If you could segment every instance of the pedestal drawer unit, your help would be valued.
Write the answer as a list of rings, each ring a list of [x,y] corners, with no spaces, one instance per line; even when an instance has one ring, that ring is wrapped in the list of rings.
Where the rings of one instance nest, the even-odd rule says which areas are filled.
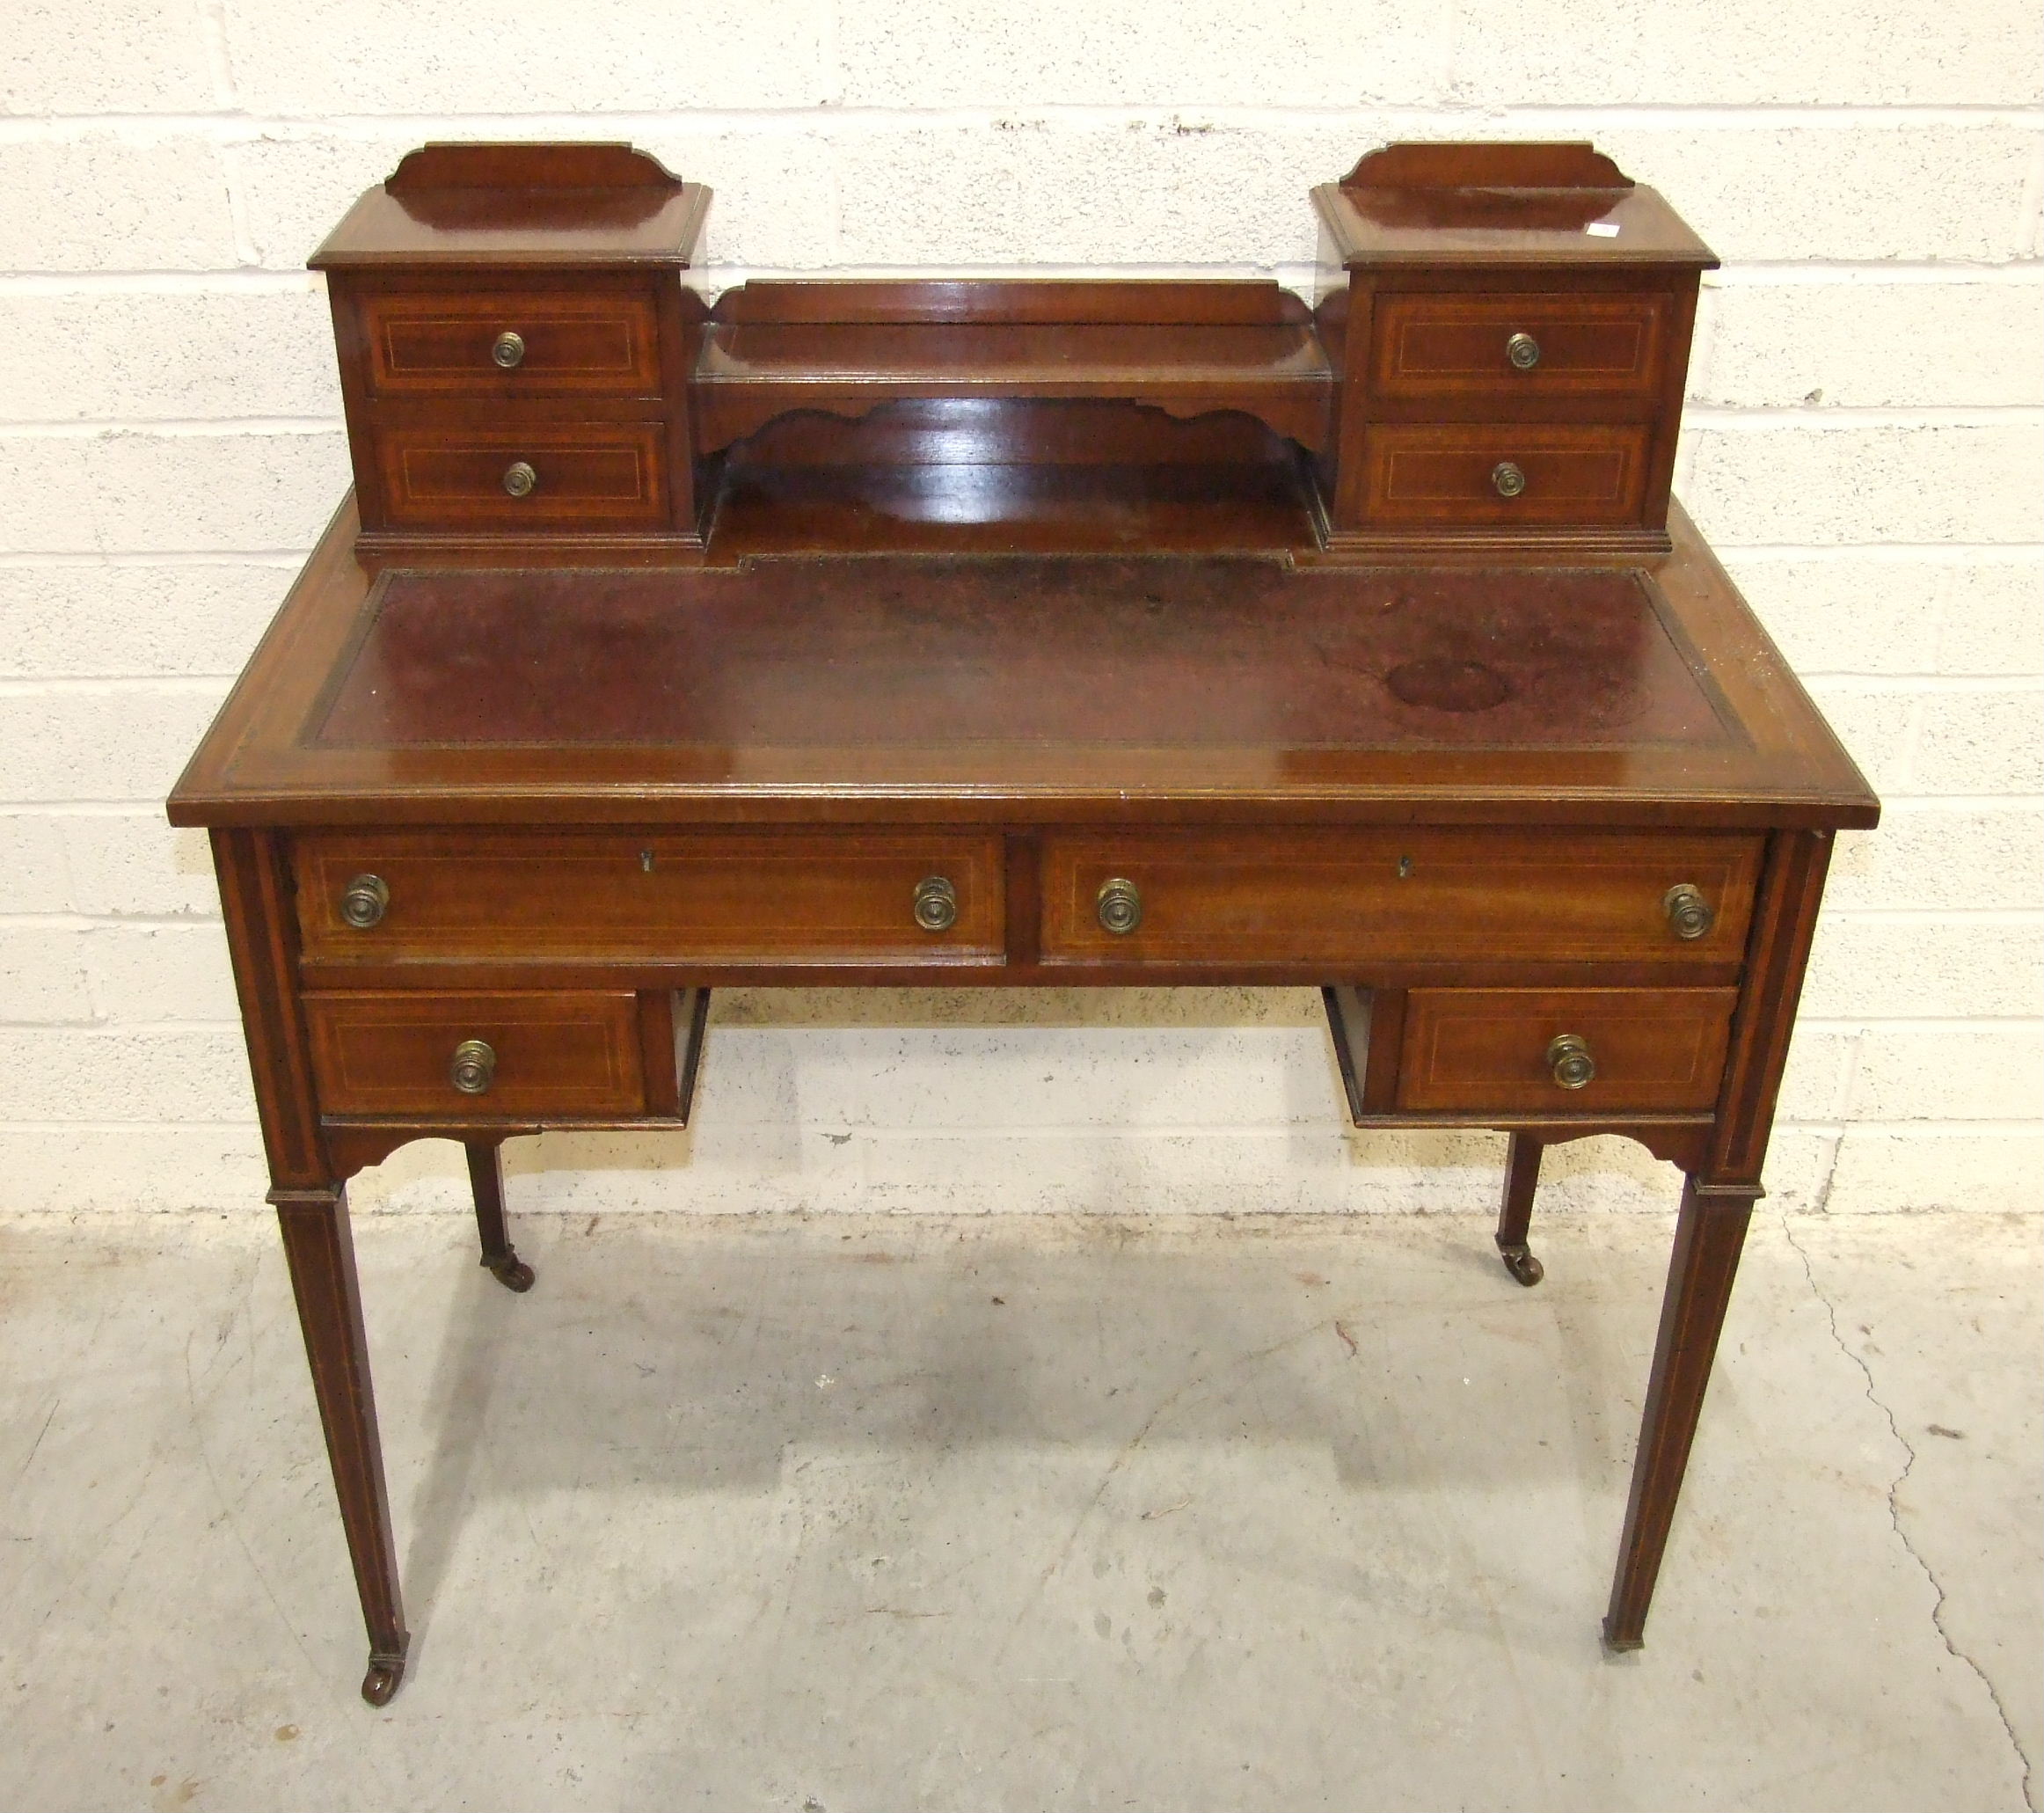
[[[624,145],[583,145],[544,184],[533,184],[529,147],[448,144],[411,153],[386,183],[366,193],[309,262],[327,275],[364,548],[370,552],[493,558],[667,559],[700,548],[687,387],[706,310],[684,281],[710,195]],[[601,194],[604,230],[564,235],[561,223]]]
[[[1398,548],[1459,559],[1661,552],[1699,275],[1717,261],[1654,191],[1635,184],[1588,145],[1547,145],[1536,185],[1517,147],[1478,144],[1396,145],[1362,158],[1342,181],[1314,191],[1321,224],[1318,314],[1338,376],[1337,453],[1324,467],[1332,544],[1348,549]]]

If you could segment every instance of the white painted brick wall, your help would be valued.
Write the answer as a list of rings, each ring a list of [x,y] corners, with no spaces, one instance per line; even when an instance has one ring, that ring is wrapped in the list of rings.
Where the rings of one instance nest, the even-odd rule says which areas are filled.
[[[1524,0],[1510,7],[1473,5],[1457,11],[1457,96],[1472,104],[1505,106],[1590,98],[1609,106],[1746,107],[1757,104],[2020,106],[2044,99],[2044,58],[2040,58],[2034,10],[2019,0],[1971,0],[1959,8],[1931,0],[1843,0],[1822,10],[1758,0]]]
[[[10,10],[4,44],[0,46],[0,116],[53,114],[80,118],[155,112],[204,113],[217,101],[201,0],[99,0],[89,9],[38,3]]]
[[[36,678],[214,676],[235,673],[273,616],[297,565],[288,559],[266,563],[109,566],[98,559],[80,563],[0,566],[0,643],[8,676]]]
[[[164,825],[159,802],[340,494],[347,475],[324,294],[302,261],[356,193],[427,137],[591,136],[631,139],[718,191],[706,242],[713,275],[910,267],[1266,273],[1301,284],[1314,247],[1306,189],[1394,136],[1589,136],[1668,194],[1726,260],[1700,311],[1680,489],[1887,802],[1881,830],[1843,837],[1769,1173],[1776,1202],[1835,1210],[2034,1207],[2044,1161],[2044,42],[2031,0],[1534,0],[1504,10],[1472,0],[1201,0],[1132,10],[1076,0],[863,0],[678,10],[644,0],[530,0],[513,37],[468,0],[377,0],[321,10],[239,0],[31,0],[0,41],[0,1209],[252,1207],[264,1181],[205,837]],[[1437,1210],[1488,1200],[1501,1149],[1492,1136],[1361,1137],[1342,1131],[1332,1068],[1311,992],[722,995],[695,1129],[684,1137],[560,1137],[512,1152],[518,1200],[605,1210],[659,1199],[712,1210],[847,1207]],[[1625,1143],[1598,1139],[1550,1157],[1556,1203],[1620,1210],[1670,1200],[1666,1171]],[[455,1147],[415,1145],[357,1185],[365,1205],[449,1204],[459,1196]]]
[[[1694,403],[1728,408],[1781,409],[1799,405],[1860,408],[1982,408],[2044,405],[2044,335],[2038,334],[2039,296],[2033,286],[1993,281],[1967,282],[1954,275],[1937,282],[1721,282],[1705,295],[1690,378]]]
[[[320,284],[309,274],[245,280],[226,289],[192,288],[188,281],[142,289],[0,295],[0,395],[8,398],[10,421],[192,421],[290,417],[334,419],[340,410],[332,338]],[[86,365],[76,357],[81,345],[98,349]]]
[[[232,267],[237,257],[228,200],[226,164],[222,144],[193,130],[84,132],[53,123],[41,136],[13,133],[0,142],[0,184],[8,196],[0,221],[0,268],[37,272],[125,270],[204,271]],[[79,49],[93,55],[92,32],[79,31]]]

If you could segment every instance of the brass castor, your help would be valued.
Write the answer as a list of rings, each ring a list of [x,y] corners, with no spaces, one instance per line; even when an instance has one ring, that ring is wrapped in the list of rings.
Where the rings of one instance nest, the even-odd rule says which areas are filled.
[[[519,1260],[514,1250],[507,1249],[501,1256],[484,1258],[480,1262],[507,1289],[518,1294],[530,1290],[535,1281],[535,1274],[531,1267]]]
[[[1500,1242],[1499,1250],[1506,1268],[1519,1283],[1529,1288],[1538,1283],[1544,1276],[1543,1265],[1524,1243],[1505,1244]]]
[[[403,1680],[405,1665],[405,1655],[371,1652],[361,1690],[362,1698],[371,1706],[380,1707],[389,1703]]]

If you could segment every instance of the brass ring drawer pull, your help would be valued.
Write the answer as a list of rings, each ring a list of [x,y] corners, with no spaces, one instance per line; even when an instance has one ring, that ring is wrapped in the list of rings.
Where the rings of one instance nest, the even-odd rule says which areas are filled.
[[[1677,936],[1683,939],[1695,939],[1706,934],[1714,925],[1715,914],[1697,887],[1688,882],[1672,887],[1664,896],[1663,908],[1669,923]]]
[[[490,1044],[479,1039],[469,1039],[462,1042],[454,1051],[449,1068],[449,1081],[457,1092],[471,1096],[479,1096],[487,1093],[493,1083],[498,1057]]]
[[[366,930],[376,925],[383,917],[389,903],[390,890],[383,880],[374,874],[362,874],[353,878],[341,898],[340,909],[343,920],[354,929]]]
[[[529,495],[537,485],[537,476],[533,466],[526,461],[518,460],[507,468],[501,481],[504,491],[513,498],[522,498]]]
[[[913,911],[916,923],[923,930],[934,933],[945,932],[955,925],[958,915],[958,900],[953,884],[945,877],[933,875],[920,881],[914,893]]]
[[[1525,491],[1527,481],[1522,469],[1513,461],[1506,460],[1494,464],[1490,475],[1490,481],[1497,494],[1505,499],[1515,498]]]
[[[1546,1049],[1545,1060],[1556,1086],[1566,1090],[1578,1090],[1586,1086],[1596,1076],[1596,1065],[1585,1040],[1578,1034],[1564,1034],[1556,1036]]]
[[[493,344],[492,355],[493,362],[499,368],[507,370],[515,369],[521,364],[525,355],[525,343],[518,332],[507,330],[499,334]]]
[[[1519,332],[1510,334],[1506,345],[1507,356],[1510,364],[1518,370],[1530,370],[1537,364],[1542,352],[1536,339],[1529,333]]]
[[[1109,933],[1119,936],[1131,934],[1140,925],[1142,915],[1142,901],[1136,884],[1125,878],[1115,877],[1103,883],[1097,896],[1097,914],[1099,924]]]

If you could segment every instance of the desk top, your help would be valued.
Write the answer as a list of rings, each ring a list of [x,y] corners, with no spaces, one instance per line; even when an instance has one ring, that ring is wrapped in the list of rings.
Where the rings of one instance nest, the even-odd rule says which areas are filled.
[[[1646,568],[1367,568],[1243,555],[789,557],[668,570],[372,570],[352,553],[353,513],[343,511],[172,799],[172,819],[183,823],[1184,821],[1513,822],[1802,826],[1872,823],[1872,797],[1692,528],[1680,522],[1675,554]]]
[[[364,603],[367,629],[302,745],[331,749],[575,746],[886,749],[927,747],[1374,749],[1730,747],[1741,733],[1672,635],[1651,580],[1625,571],[1297,571],[1278,559],[1017,555],[770,559],[721,571],[386,572]]]

